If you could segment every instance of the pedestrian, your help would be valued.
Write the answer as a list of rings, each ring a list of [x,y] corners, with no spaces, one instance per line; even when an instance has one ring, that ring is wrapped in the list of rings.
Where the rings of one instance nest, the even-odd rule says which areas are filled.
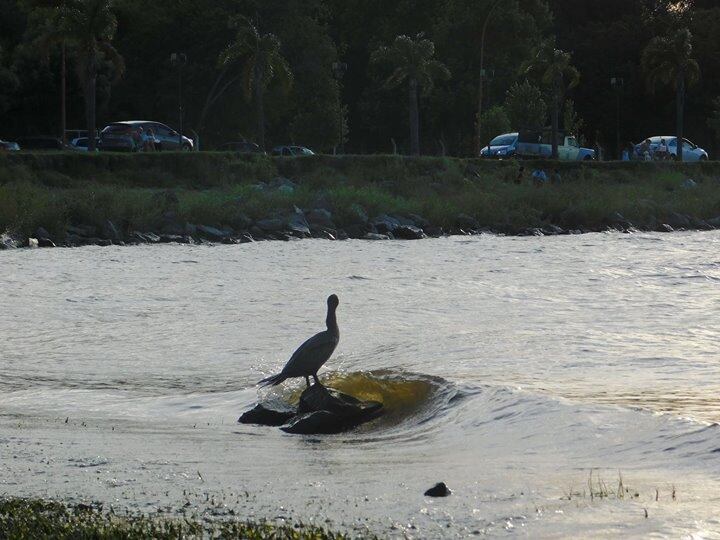
[[[626,146],[627,147],[623,148],[621,158],[622,161],[630,161],[630,149]]]
[[[560,174],[559,169],[555,168],[551,177],[551,183],[554,184],[559,184],[562,182],[562,178]]]
[[[542,187],[546,182],[547,184],[548,178],[546,172],[542,169],[537,169],[532,173],[533,185],[538,188]]]
[[[143,142],[143,151],[148,152],[154,152],[157,147],[157,141],[155,137],[154,132],[151,127],[146,129],[147,130],[143,130],[142,138]]]
[[[655,151],[655,159],[660,160],[666,160],[668,156],[668,146],[665,139],[663,138]]]
[[[651,143],[650,139],[645,139],[641,145],[639,151],[639,156],[641,160],[648,161],[652,160],[651,147]]]
[[[518,185],[522,184],[524,180],[525,170],[524,166],[520,166],[514,182],[514,183]]]

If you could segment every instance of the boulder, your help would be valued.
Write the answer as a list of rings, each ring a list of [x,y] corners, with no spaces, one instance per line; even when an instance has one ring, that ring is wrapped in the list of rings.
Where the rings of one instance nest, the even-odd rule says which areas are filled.
[[[96,227],[87,225],[81,225],[73,226],[71,225],[66,227],[66,233],[82,237],[89,238],[98,237],[98,232]]]
[[[50,239],[45,237],[40,237],[42,238],[38,238],[38,243],[39,247],[46,248],[52,248],[56,247],[55,243],[51,240]]]
[[[282,230],[285,226],[283,220],[275,218],[269,218],[257,221],[256,226],[261,230],[267,232],[277,232]]]
[[[114,224],[111,220],[106,220],[103,225],[102,230],[103,237],[104,237],[113,241],[118,241],[122,240],[122,235],[119,230]]]
[[[445,497],[449,496],[452,492],[451,491],[444,482],[441,482],[424,492],[424,495],[430,497]]]
[[[39,247],[39,243],[38,239],[34,238],[28,238],[27,243],[27,247],[32,248],[37,248]]]
[[[219,229],[215,227],[204,225],[197,225],[197,229],[198,233],[212,241],[220,241],[225,238],[232,235],[229,231]]]
[[[466,231],[471,230],[476,230],[480,228],[479,222],[474,218],[466,214],[461,213],[456,217],[455,222],[455,226],[461,229]]]
[[[335,225],[333,221],[331,212],[322,208],[316,208],[309,211],[306,215],[308,223],[316,228],[324,228],[335,229]]]
[[[707,219],[707,224],[712,227],[718,229],[716,228],[720,228],[720,216],[718,217],[712,218],[708,220]]]
[[[677,213],[671,213],[668,217],[666,221],[674,230],[681,229],[689,229],[692,227],[692,223],[690,217],[686,215]]]
[[[372,221],[372,225],[374,226],[378,233],[383,234],[394,233],[395,229],[401,225],[401,222],[395,217],[384,214],[378,216]]]
[[[368,240],[387,240],[391,238],[388,235],[376,233],[367,233],[364,237],[363,239]]]
[[[290,214],[287,219],[287,226],[289,231],[303,237],[310,236],[310,230],[309,225],[302,210],[296,208],[294,213]]]
[[[49,232],[44,228],[42,227],[38,227],[35,233],[35,238],[50,238],[51,236]]]
[[[425,229],[431,226],[430,222],[429,222],[424,218],[418,215],[414,214],[410,214],[408,217],[413,223],[416,226],[424,230]]]
[[[410,240],[416,240],[425,238],[426,236],[422,229],[418,227],[411,225],[399,225],[393,232],[394,236],[399,239]]]
[[[297,415],[281,428],[284,432],[299,434],[324,434],[339,433],[356,427],[381,415],[383,406],[380,402],[362,401],[333,389],[315,383],[302,393],[298,407]]]
[[[354,203],[349,207],[348,218],[348,223],[355,225],[363,225],[368,224],[369,218],[363,207],[356,203]]]
[[[239,423],[246,424],[252,424],[272,426],[281,426],[296,415],[296,411],[287,403],[279,399],[274,399],[257,404],[254,408],[242,414],[238,420]]]

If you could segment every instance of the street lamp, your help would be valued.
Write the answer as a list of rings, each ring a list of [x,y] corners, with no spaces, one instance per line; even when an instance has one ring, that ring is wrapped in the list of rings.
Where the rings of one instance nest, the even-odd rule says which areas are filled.
[[[610,79],[610,84],[616,93],[616,145],[618,156],[622,157],[621,134],[621,103],[622,91],[624,87],[624,79],[619,77],[614,77]]]
[[[179,121],[178,144],[178,149],[183,151],[183,142],[182,138],[183,128],[183,114],[182,91],[182,68],[187,64],[187,55],[184,53],[172,53],[170,57],[171,65],[178,68],[178,107]]]
[[[333,74],[338,81],[339,95],[339,135],[338,144],[336,147],[336,153],[344,153],[344,120],[341,90],[341,82],[348,68],[348,64],[343,62],[334,62],[332,65]]]
[[[479,157],[482,147],[481,122],[483,99],[483,82],[485,77],[484,62],[484,53],[486,32],[493,12],[503,3],[503,0],[496,0],[491,5],[482,28],[480,54],[480,77],[478,93],[478,103],[476,123],[475,155]]]

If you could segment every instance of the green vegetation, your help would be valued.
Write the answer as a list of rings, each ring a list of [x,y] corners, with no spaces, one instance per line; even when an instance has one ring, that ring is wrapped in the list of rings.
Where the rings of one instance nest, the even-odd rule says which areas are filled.
[[[318,527],[301,525],[295,526],[245,522],[233,519],[202,520],[193,518],[174,518],[161,515],[149,516],[117,515],[112,512],[105,512],[87,505],[68,506],[59,502],[28,499],[4,498],[0,500],[0,537],[10,540],[41,538],[52,538],[60,540],[95,539],[102,540],[106,539],[123,540],[152,538],[158,540],[188,538],[240,538],[250,540],[275,539],[280,540],[340,540],[347,537],[342,534],[330,532]]]
[[[610,225],[616,212],[640,228],[655,229],[676,212],[704,220],[720,216],[720,165],[712,162],[696,164],[659,163],[557,163],[561,182],[536,188],[529,181],[529,172],[534,166],[548,167],[547,163],[524,162],[527,176],[521,185],[515,184],[519,164],[511,161],[495,162],[449,158],[382,156],[319,156],[290,159],[240,156],[226,153],[110,155],[49,154],[0,155],[0,230],[12,230],[31,236],[40,225],[60,240],[68,223],[100,226],[108,219],[131,230],[156,231],[161,227],[163,207],[158,204],[158,193],[171,188],[178,197],[177,221],[245,229],[248,221],[290,213],[295,206],[305,209],[321,207],[331,210],[336,225],[343,228],[356,220],[358,205],[371,218],[383,213],[401,215],[418,214],[437,226],[453,231],[460,213],[476,218],[480,226],[507,233],[553,224],[568,229],[603,230]],[[257,189],[258,182],[269,182],[278,177],[289,178],[298,185],[293,191]],[[682,185],[688,177],[698,184],[690,189]]]

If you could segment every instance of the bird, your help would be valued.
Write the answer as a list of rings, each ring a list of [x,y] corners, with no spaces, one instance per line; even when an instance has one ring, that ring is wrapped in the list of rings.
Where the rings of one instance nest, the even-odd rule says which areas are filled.
[[[294,352],[283,369],[279,374],[261,380],[257,384],[263,387],[279,385],[289,378],[304,377],[308,388],[310,387],[310,375],[314,380],[315,384],[321,384],[316,374],[333,353],[339,341],[339,330],[336,317],[336,310],[339,304],[339,298],[333,294],[328,297],[327,302],[326,330],[318,333],[307,340]]]

